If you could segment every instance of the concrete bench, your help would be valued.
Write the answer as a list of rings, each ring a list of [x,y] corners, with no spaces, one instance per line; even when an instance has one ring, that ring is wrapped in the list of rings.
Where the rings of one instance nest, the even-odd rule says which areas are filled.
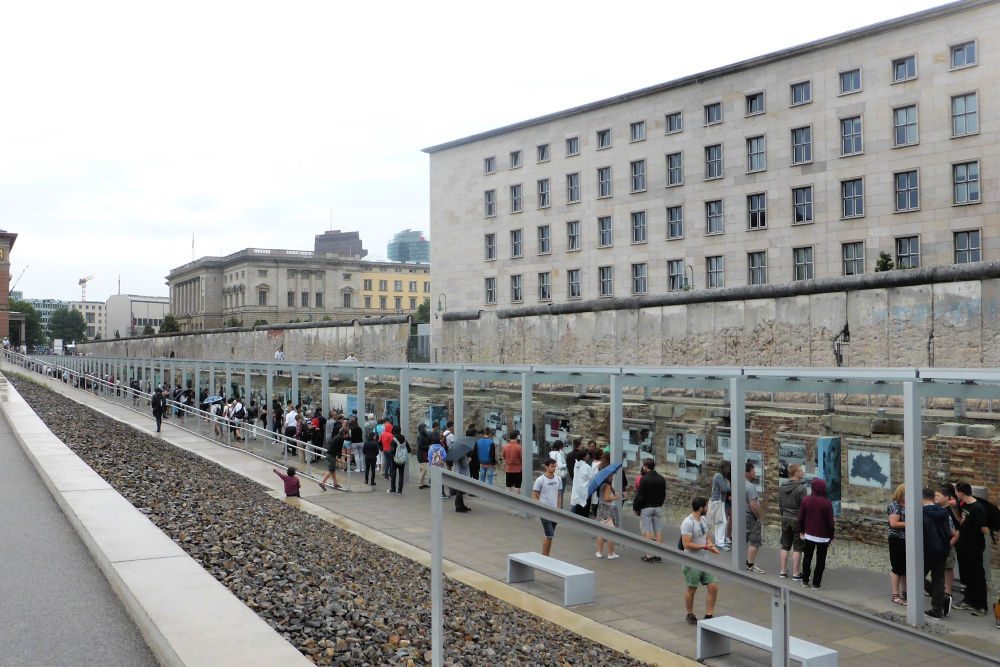
[[[697,625],[697,660],[702,660],[728,654],[730,650],[730,639],[734,639],[767,651],[772,652],[772,630],[729,616],[722,617],[700,620]],[[793,637],[789,637],[789,659],[798,662],[807,667],[835,667],[838,663],[838,651]]]
[[[507,583],[534,581],[534,573],[536,569],[564,579],[564,606],[569,606],[593,603],[595,599],[595,576],[593,571],[534,552],[509,554],[507,562]]]

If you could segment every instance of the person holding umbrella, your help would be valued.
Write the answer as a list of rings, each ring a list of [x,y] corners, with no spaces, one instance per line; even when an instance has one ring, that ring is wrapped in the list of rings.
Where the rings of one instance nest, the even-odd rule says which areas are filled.
[[[454,438],[453,442],[448,448],[446,461],[453,464],[453,470],[460,475],[470,476],[470,453],[476,443],[476,431],[475,426],[470,426],[465,436]],[[455,490],[455,511],[462,513],[472,511],[464,502],[464,492]]]

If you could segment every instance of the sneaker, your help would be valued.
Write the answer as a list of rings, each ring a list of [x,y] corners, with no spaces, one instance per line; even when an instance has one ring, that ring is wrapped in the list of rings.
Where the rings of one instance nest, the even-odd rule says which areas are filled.
[[[598,559],[602,559],[603,557],[603,556],[602,552],[595,552],[595,557]]]
[[[642,561],[647,562],[656,562],[654,557],[653,556],[643,555],[641,558]]]
[[[620,554],[612,553],[607,556],[607,559],[610,560],[617,559],[621,558]]]
[[[779,578],[785,579],[788,577],[788,573],[786,572],[779,572],[778,575]]]
[[[973,609],[970,613],[972,616],[981,617],[986,615],[987,611],[984,607],[983,609]]]
[[[706,619],[710,619],[714,618],[714,615],[712,614],[705,614],[703,618]]]
[[[941,610],[930,609],[925,611],[924,614],[929,617],[938,619],[943,618],[944,614]]]
[[[393,490],[389,489],[387,490],[387,494],[394,494],[395,492]]]
[[[759,567],[755,564],[747,566],[746,570],[748,573],[759,574],[766,574],[766,570]]]
[[[662,562],[662,558],[659,556],[653,556],[652,558],[655,562],[659,563]]]
[[[721,552],[730,552],[732,547],[728,544],[723,543],[725,544],[718,545],[717,549]]]
[[[810,588],[809,582],[808,581],[804,579],[800,579],[800,584],[805,588]]]
[[[952,607],[952,595],[946,595],[944,599],[943,609],[942,610],[943,616],[947,616],[949,614]]]
[[[812,586],[812,589],[815,590],[820,590],[823,588],[821,584],[815,584],[815,582]]]
[[[326,485],[322,483],[318,483],[318,484],[321,489],[321,490],[325,492],[327,489]]]
[[[690,613],[686,615],[686,619],[689,624],[697,624],[698,619],[697,618],[694,614]]]
[[[963,611],[975,609],[964,601],[959,602],[959,603],[951,605],[951,609],[956,610],[961,610]]]

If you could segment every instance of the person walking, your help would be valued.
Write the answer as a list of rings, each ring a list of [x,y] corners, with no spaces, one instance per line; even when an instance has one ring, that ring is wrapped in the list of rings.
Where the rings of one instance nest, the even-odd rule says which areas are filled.
[[[758,493],[753,482],[755,475],[755,467],[753,462],[748,460],[745,465],[746,491],[746,513],[745,517],[746,525],[747,554],[746,559],[746,571],[755,574],[766,574],[765,570],[756,565],[755,559],[762,542],[760,516],[761,518],[761,509],[759,505]]]
[[[719,553],[712,540],[706,517],[708,500],[703,497],[694,497],[691,503],[692,511],[682,522],[680,528],[682,549],[695,558],[707,559],[707,553]],[[697,588],[703,585],[707,590],[705,619],[713,618],[718,589],[717,577],[713,574],[685,564],[682,569],[686,585],[685,597],[686,619],[689,624],[697,624],[698,620],[694,613],[694,601]]]
[[[646,458],[642,460],[641,473],[633,501],[633,510],[640,519],[640,527],[644,538],[655,542],[662,543],[661,509],[665,501],[666,489],[666,482],[664,477],[655,471],[655,460],[651,458]],[[662,557],[647,553],[642,556],[642,560],[646,562],[661,562]]]
[[[598,509],[597,518],[600,523],[609,526],[618,527],[620,520],[617,502],[623,497],[613,490],[613,476],[608,476],[597,490],[598,498]],[[621,558],[614,551],[614,542],[599,535],[597,539],[597,551],[594,556],[599,559],[603,557],[603,547],[606,540],[608,547],[608,560]],[[610,453],[604,452],[599,470],[606,468],[610,465]]]
[[[986,511],[983,505],[973,496],[971,485],[966,482],[956,483],[956,494],[958,498],[962,515],[956,547],[958,566],[962,582],[965,586],[964,599],[958,604],[953,605],[954,609],[971,611],[973,616],[984,616],[987,609],[987,586],[983,558],[986,542],[986,536],[989,532]]]
[[[502,448],[502,457],[504,462],[505,482],[506,490],[511,493],[519,493],[523,483],[522,462],[522,446],[518,441],[520,434],[518,430],[514,430],[510,433],[509,440]]]
[[[888,522],[888,545],[890,565],[891,602],[905,607],[907,593],[906,588],[905,535],[906,518],[905,501],[905,484],[900,484],[896,488],[887,506]]]
[[[429,488],[429,484],[425,484],[428,479],[429,452],[431,445],[430,435],[425,423],[418,424],[417,449],[417,455],[419,471],[418,485],[418,489],[422,489]]]
[[[345,440],[349,435],[349,429],[342,427],[339,431],[332,435],[326,443],[327,451],[327,459],[328,471],[319,483],[319,485],[323,491],[327,491],[326,481],[331,478],[336,489],[342,489],[338,482],[336,474],[337,468],[337,464],[342,453]],[[335,428],[338,424],[335,420],[329,419],[327,425]]]
[[[720,470],[714,474],[712,484],[712,492],[709,505],[711,514],[712,503],[722,503],[722,520],[713,525],[715,532],[714,541],[720,551],[731,551],[732,513],[731,472],[731,465],[729,461],[723,461]]]
[[[544,463],[544,473],[535,480],[532,489],[532,499],[540,504],[559,509],[562,509],[562,481],[556,474],[557,463],[553,458],[547,458]],[[543,529],[542,555],[549,556],[557,523],[545,518],[540,518]]]
[[[827,484],[823,478],[814,478],[811,483],[811,494],[804,497],[800,503],[797,519],[803,546],[801,581],[803,587],[810,587],[810,578],[812,589],[822,589],[822,577],[825,570],[827,551],[834,536],[834,519],[832,503],[826,496]],[[811,568],[814,551],[817,557],[815,572]]]
[[[165,402],[164,392],[158,386],[156,391],[153,395],[151,401],[152,413],[156,423],[156,432],[160,432],[166,400]]]
[[[945,613],[945,570],[947,559],[950,553],[953,532],[950,521],[950,511],[935,503],[935,490],[928,488],[923,488],[922,494],[923,553],[924,557],[924,579],[930,573],[931,608],[924,613],[932,618],[942,618]]]
[[[789,552],[792,551],[792,581],[801,581],[802,537],[798,522],[798,511],[802,500],[807,494],[807,487],[803,480],[804,474],[802,466],[797,464],[790,464],[788,468],[788,478],[779,488],[779,508],[781,520],[780,553],[780,569],[778,574],[779,578],[788,578],[787,564]]]

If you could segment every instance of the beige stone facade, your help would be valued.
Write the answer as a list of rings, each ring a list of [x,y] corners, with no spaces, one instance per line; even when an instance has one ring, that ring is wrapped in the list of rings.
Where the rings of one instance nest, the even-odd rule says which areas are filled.
[[[449,311],[479,311],[754,284],[769,284],[874,272],[880,251],[899,265],[929,266],[997,259],[1000,238],[995,175],[1000,164],[996,148],[999,126],[1000,4],[975,0],[926,11],[693,76],[426,149],[430,155],[433,294],[444,293]],[[435,347],[440,347],[441,320],[435,320]]]
[[[394,314],[411,314],[408,300],[397,310],[394,302],[381,309],[377,300],[367,307],[362,295],[366,277],[391,274],[407,282],[418,279],[422,283],[430,273],[427,265],[365,261],[360,258],[347,258],[324,252],[248,248],[224,257],[205,257],[172,270],[167,277],[170,294],[170,310],[184,331],[220,328],[233,317],[248,327],[259,321],[274,324],[298,321],[340,320]]]

